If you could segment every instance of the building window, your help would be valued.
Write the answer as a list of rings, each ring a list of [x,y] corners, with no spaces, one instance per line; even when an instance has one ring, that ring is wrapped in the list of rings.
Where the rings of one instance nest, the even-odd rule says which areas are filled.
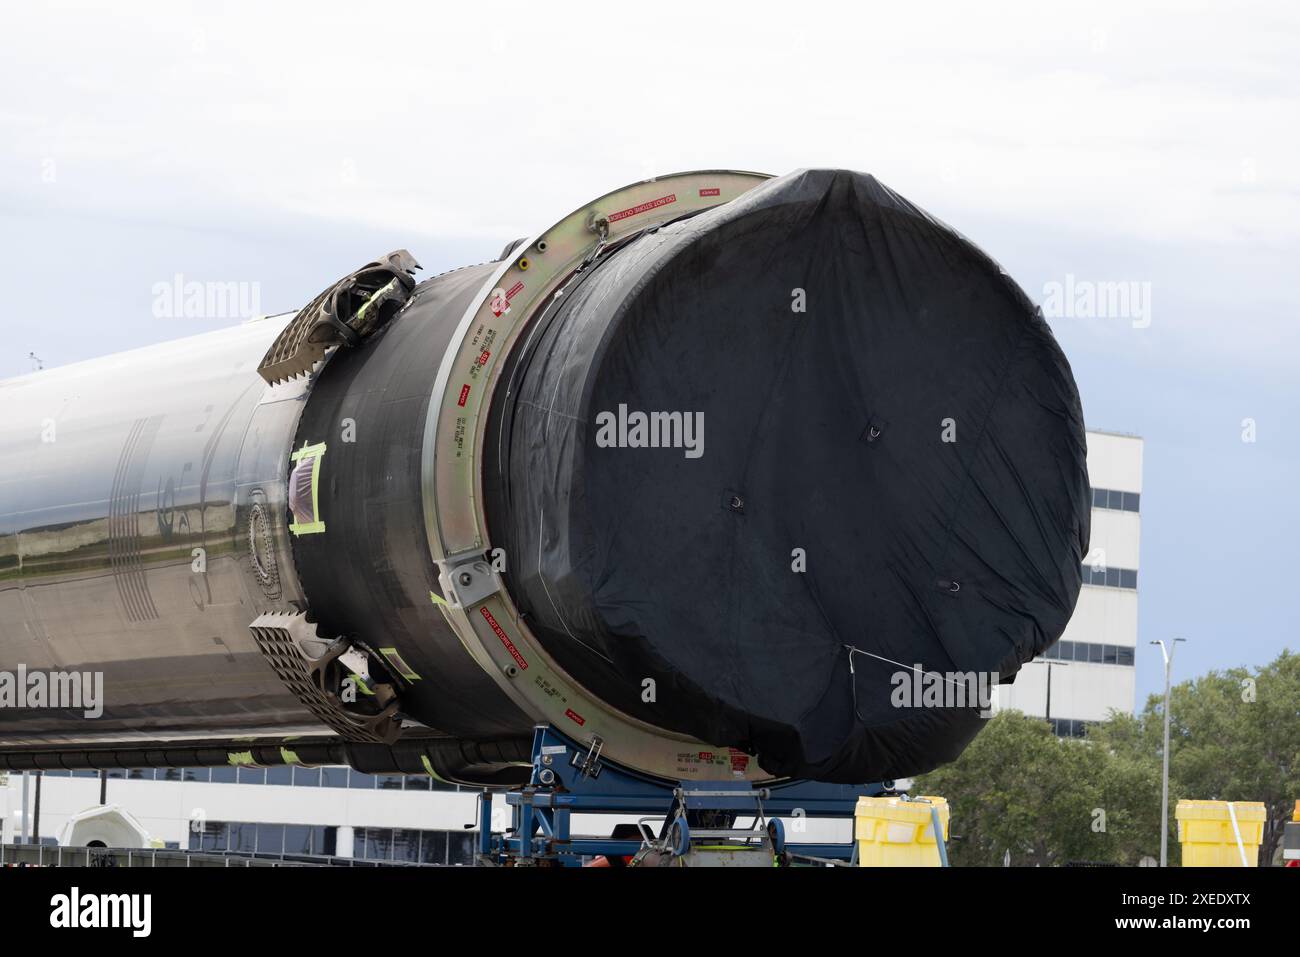
[[[257,844],[257,831],[258,825],[254,823],[233,823],[228,825],[229,833],[228,850],[244,853],[255,853]]]
[[[455,832],[388,828],[356,828],[354,844],[354,855],[357,859],[401,863],[447,864],[470,865],[474,858],[474,833],[464,831]]]
[[[348,773],[350,769],[346,767],[326,767],[321,769],[322,777],[322,786],[327,787],[337,787],[344,788],[348,787]]]
[[[362,852],[360,856],[370,860],[388,861],[392,859],[393,837],[393,828],[364,828],[359,832],[363,835]]]
[[[412,829],[393,829],[392,847],[392,861],[403,863],[419,863],[421,831]]]
[[[256,853],[282,855],[284,851],[286,825],[280,824],[257,824],[255,827]]]
[[[449,848],[448,853],[448,864],[467,865],[474,863],[475,845],[475,833],[463,830],[456,832],[447,832]]]
[[[1140,493],[1093,488],[1092,503],[1093,508],[1126,511],[1137,513],[1139,509]]]
[[[1054,734],[1059,737],[1081,738],[1085,736],[1089,722],[1077,719],[1061,718],[1050,718],[1050,724]]]
[[[221,852],[227,850],[227,825],[221,822],[207,822],[202,824],[195,822],[190,826],[188,846],[188,850],[200,850],[212,852]]]
[[[239,822],[206,822],[192,827],[188,835],[188,850],[216,853],[229,852],[277,856],[337,856],[337,827],[333,826]],[[449,864],[470,865],[474,862],[475,838],[474,832],[367,827],[357,827],[354,839],[354,858],[365,861],[445,865]]]
[[[1082,584],[1107,587],[1131,589],[1135,590],[1137,586],[1137,571],[1133,569],[1126,569],[1110,567],[1101,568],[1086,563],[1082,565]]]
[[[446,831],[423,831],[421,837],[420,862],[428,864],[444,864],[448,862],[448,836]]]
[[[1096,663],[1129,666],[1134,666],[1134,648],[1125,646],[1061,640],[1046,649],[1041,656],[1042,660],[1054,661]]]
[[[285,855],[307,855],[312,854],[313,832],[313,827],[309,825],[300,825],[290,824],[284,826],[284,834],[283,841]]]
[[[375,776],[352,770],[349,779],[349,787],[355,789],[375,789]]]
[[[206,822],[192,826],[188,836],[188,849],[219,853],[227,851],[279,856],[290,855],[335,856],[337,843],[337,828],[333,826],[222,822]]]
[[[127,777],[131,779],[146,780],[280,785],[291,786],[396,790],[427,792],[432,791],[459,792],[462,787],[436,780],[424,774],[371,775],[342,766],[312,768],[299,765],[280,765],[271,767],[219,766],[210,768],[162,769],[138,769],[110,772],[110,777]],[[52,775],[98,777],[99,772],[91,770],[45,772]]]

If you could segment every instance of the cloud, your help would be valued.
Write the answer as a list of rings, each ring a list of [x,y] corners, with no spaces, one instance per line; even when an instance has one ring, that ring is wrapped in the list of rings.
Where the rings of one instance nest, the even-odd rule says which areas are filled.
[[[996,12],[964,5],[882,12],[805,2],[776,20],[675,2],[643,8],[584,3],[561,18],[548,9],[516,4],[471,7],[386,4],[384,21],[323,5],[159,6],[131,18],[90,5],[25,11],[10,30],[0,78],[9,94],[0,117],[5,191],[76,206],[176,209],[185,196],[379,226],[497,237],[537,231],[595,195],[655,172],[725,165],[779,172],[814,163],[864,168],[930,205],[991,211],[1034,222],[1088,224],[1099,233],[1140,238],[1293,243],[1300,229],[1299,98],[1290,62],[1298,33],[1296,17],[1261,11],[1230,16],[1176,7],[1133,13],[1126,4],[1016,5]],[[58,171],[55,184],[40,182],[48,163]]]

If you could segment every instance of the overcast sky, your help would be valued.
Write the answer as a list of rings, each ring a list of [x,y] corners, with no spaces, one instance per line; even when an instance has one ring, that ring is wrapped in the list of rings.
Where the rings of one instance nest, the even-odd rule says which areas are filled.
[[[1267,661],[1296,642],[1300,589],[1291,563],[1300,535],[1300,340],[1295,315],[1300,273],[1300,21],[1293,4],[1172,3],[1138,13],[1127,3],[970,5],[800,3],[790,4],[322,4],[40,4],[9,10],[0,27],[0,377],[29,372],[31,351],[50,366],[229,325],[234,319],[156,319],[154,285],[173,279],[256,283],[262,312],[290,310],[376,254],[405,245],[433,272],[494,257],[508,239],[535,233],[602,192],[651,175],[693,168],[739,168],[781,173],[806,165],[868,171],[985,247],[1039,303],[1054,281],[1150,283],[1149,325],[1126,318],[1055,318],[1052,324],[1076,371],[1089,427],[1140,433],[1146,440],[1138,668],[1140,701],[1160,684],[1159,652],[1145,641],[1183,635],[1178,674]],[[1240,441],[1244,418],[1256,420],[1257,442]]]

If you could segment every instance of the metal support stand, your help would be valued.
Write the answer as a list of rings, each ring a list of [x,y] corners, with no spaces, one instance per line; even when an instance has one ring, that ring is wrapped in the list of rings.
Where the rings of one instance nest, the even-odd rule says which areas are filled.
[[[754,788],[747,780],[669,781],[635,772],[602,759],[600,738],[582,745],[545,725],[536,727],[532,751],[533,770],[528,784],[506,795],[512,814],[511,828],[504,833],[492,833],[492,797],[485,792],[479,802],[479,859],[484,864],[518,866],[582,866],[598,859],[641,866],[781,866],[804,862],[843,863],[852,860],[855,844],[851,839],[845,844],[788,842],[782,819],[842,818],[852,822],[858,797],[891,793],[892,784],[840,785],[798,780]],[[571,830],[573,814],[636,816],[636,824],[615,825],[608,836],[575,836]],[[736,827],[737,819],[753,819],[749,827]]]

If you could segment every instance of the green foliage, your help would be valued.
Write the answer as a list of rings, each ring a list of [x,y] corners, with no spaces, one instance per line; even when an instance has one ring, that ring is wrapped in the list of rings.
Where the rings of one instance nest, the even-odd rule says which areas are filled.
[[[1011,710],[998,713],[956,762],[918,778],[914,792],[946,796],[952,807],[950,860],[956,865],[1001,866],[1007,853],[1015,866],[1048,866],[1080,861],[1134,864],[1154,847],[1158,854],[1159,771],[1141,763],[1119,759],[1088,742],[1057,738],[1046,722]],[[1154,789],[1155,808],[1148,807]]]
[[[1291,818],[1296,800],[1300,798],[1300,657],[1286,650],[1275,661],[1253,672],[1244,668],[1215,671],[1176,686],[1171,691],[1170,800],[1171,818],[1178,798],[1212,800],[1264,802],[1268,815],[1259,863],[1272,863],[1279,849],[1283,825]],[[1105,737],[1113,748],[1130,760],[1141,760],[1144,754],[1159,764],[1163,729],[1163,697],[1152,695],[1137,719],[1126,719],[1133,727],[1116,738],[1109,735],[1115,720],[1098,727],[1096,737]]]
[[[953,864],[998,866],[1009,851],[1012,865],[1057,865],[1071,860],[1136,865],[1143,857],[1159,855],[1161,756],[1163,732],[1163,696],[1152,696],[1138,716],[1112,714],[1110,720],[1091,726],[1086,740],[1057,740],[1045,721],[1011,711],[998,713],[956,762],[918,778],[913,792],[946,796],[952,806]],[[1179,860],[1174,810],[1179,798],[1265,802],[1269,815],[1259,862],[1269,864],[1278,853],[1282,830],[1300,796],[1300,656],[1286,652],[1264,668],[1216,671],[1172,688],[1169,841],[1171,864]]]

